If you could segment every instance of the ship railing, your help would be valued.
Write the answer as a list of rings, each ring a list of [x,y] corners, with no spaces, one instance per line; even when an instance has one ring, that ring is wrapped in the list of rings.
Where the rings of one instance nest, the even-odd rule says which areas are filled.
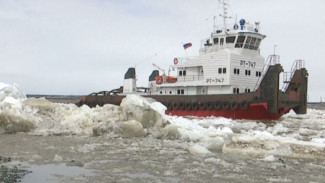
[[[213,28],[213,33],[217,33],[217,31],[222,30],[226,29],[225,28],[225,25],[223,24],[216,24],[218,25],[214,25]],[[229,23],[229,24],[226,25],[227,29],[233,29],[234,24]]]
[[[260,76],[256,83],[254,89],[255,92],[258,88],[268,69],[270,66],[275,65],[280,63],[280,56],[278,55],[272,54],[274,55],[269,55],[266,61],[262,71],[261,78]]]
[[[227,24],[225,28],[225,25],[221,24],[217,25],[214,25],[213,29],[213,33],[219,33],[224,30],[227,29],[227,31],[232,30],[247,31],[252,32],[256,32],[256,29],[260,30],[260,26],[255,25],[247,23],[244,25],[243,26],[236,24],[237,26],[236,30],[235,28],[235,24],[231,23],[229,24]]]
[[[174,58],[177,59],[177,63],[175,64],[175,59],[174,61],[174,65],[180,64],[182,64],[186,62],[194,59],[196,57],[178,57]]]
[[[284,92],[286,91],[289,85],[290,84],[296,70],[301,70],[299,69],[305,68],[305,61],[301,59],[296,59],[298,60],[295,60],[291,68],[291,71],[289,72],[284,72],[283,75],[283,85],[281,90]]]
[[[291,72],[283,72],[283,83],[290,83],[291,77]]]
[[[202,75],[188,75],[184,76],[178,76],[177,78],[177,82],[184,82],[195,81],[199,81],[203,80],[204,76]]]

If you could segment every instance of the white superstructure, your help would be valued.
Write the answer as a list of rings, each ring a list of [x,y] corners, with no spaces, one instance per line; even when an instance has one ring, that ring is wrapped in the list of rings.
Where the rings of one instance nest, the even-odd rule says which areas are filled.
[[[236,23],[231,25],[227,25],[227,18],[229,18],[227,14],[228,4],[223,2],[224,11],[222,16],[224,20],[224,25],[220,27],[215,26],[210,38],[202,40],[201,48],[197,57],[193,58],[175,58],[174,65],[177,71],[177,82],[167,82],[164,76],[162,78],[163,82],[149,82],[150,95],[195,95],[218,94],[245,93],[253,91],[257,82],[261,76],[265,61],[264,57],[260,56],[260,46],[261,42],[266,36],[259,33],[260,29],[259,21],[253,25],[248,23],[243,19],[239,20],[239,25]]]

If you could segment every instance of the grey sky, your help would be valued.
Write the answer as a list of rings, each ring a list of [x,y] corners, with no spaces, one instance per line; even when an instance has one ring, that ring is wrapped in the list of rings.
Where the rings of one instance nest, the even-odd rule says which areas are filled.
[[[147,86],[148,76],[153,69],[152,62],[167,70],[172,63],[174,57],[184,57],[185,53],[181,43],[190,42],[194,45],[187,50],[187,54],[192,56],[197,55],[201,39],[209,37],[212,27],[213,16],[217,14],[218,0],[167,0],[161,1],[147,0],[5,0],[0,0],[0,82],[17,83],[25,93],[54,94],[87,94],[94,91],[109,90],[118,87],[123,84],[123,77],[128,67],[136,66],[138,78],[138,85]],[[265,57],[273,53],[273,46],[277,45],[276,52],[281,58],[281,63],[286,71],[290,70],[292,64],[295,59],[305,59],[307,68],[310,74],[309,81],[309,101],[319,101],[321,96],[325,101],[325,75],[322,71],[325,67],[325,17],[322,12],[325,8],[325,0],[230,0],[233,17],[237,13],[238,20],[244,18],[250,22],[261,21],[262,33],[268,35],[261,46],[261,54]],[[229,23],[235,22],[233,18]]]

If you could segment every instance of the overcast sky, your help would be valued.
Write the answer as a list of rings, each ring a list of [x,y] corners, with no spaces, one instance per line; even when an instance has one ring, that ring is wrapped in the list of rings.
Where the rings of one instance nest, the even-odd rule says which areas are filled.
[[[212,29],[214,15],[218,15],[218,0],[70,0],[0,0],[0,82],[15,83],[27,94],[88,94],[92,92],[117,88],[123,84],[123,78],[127,68],[136,66],[138,78],[138,85],[147,86],[148,76],[154,68],[152,62],[167,70],[172,63],[174,57],[184,57],[185,53],[181,43],[191,42],[194,46],[186,50],[189,56],[198,55],[201,39],[209,37]],[[325,101],[325,18],[324,14],[325,6],[325,0],[230,0],[232,17],[244,18],[249,22],[261,21],[261,33],[268,35],[261,45],[261,54],[265,57],[273,53],[273,46],[277,45],[276,52],[281,58],[281,63],[286,71],[290,70],[292,64],[295,59],[304,59],[309,73],[309,101],[320,101],[321,96]],[[232,18],[229,23],[236,21]]]

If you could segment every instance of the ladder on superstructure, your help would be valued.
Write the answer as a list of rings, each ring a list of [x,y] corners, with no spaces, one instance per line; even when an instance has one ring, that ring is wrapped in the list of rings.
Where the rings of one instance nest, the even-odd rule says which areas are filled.
[[[262,80],[266,74],[267,70],[268,70],[269,66],[279,64],[280,60],[280,56],[278,55],[272,54],[274,55],[269,55],[263,68],[261,78],[260,76],[256,83],[254,89],[255,92],[258,88]]]
[[[295,71],[300,69],[305,68],[305,61],[301,59],[297,59],[296,61],[295,59],[293,66],[292,64],[291,71],[289,72],[284,72],[283,75],[283,83],[284,83],[281,90],[284,92],[286,91],[289,85],[290,84],[295,72]]]

